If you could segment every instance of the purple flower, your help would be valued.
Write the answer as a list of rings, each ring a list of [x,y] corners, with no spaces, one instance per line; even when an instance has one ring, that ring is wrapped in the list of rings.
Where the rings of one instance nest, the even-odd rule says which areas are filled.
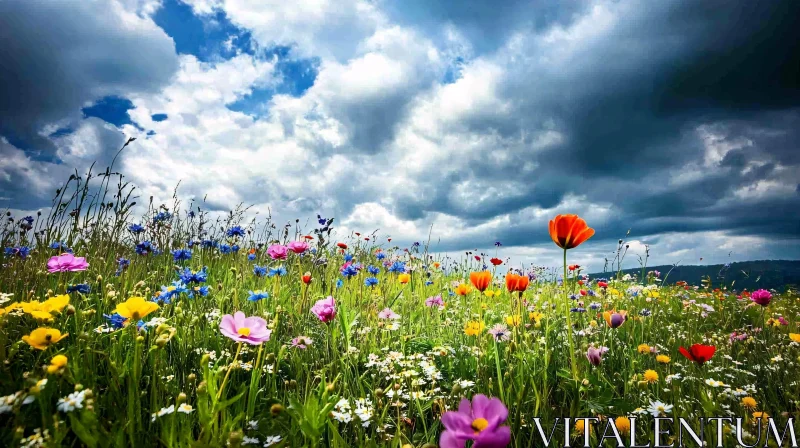
[[[65,253],[60,255],[51,257],[47,264],[48,270],[50,273],[61,272],[70,272],[83,271],[87,269],[89,265],[85,258],[81,257],[75,257],[73,254]]]
[[[751,295],[751,300],[756,303],[760,305],[765,307],[770,304],[772,298],[772,294],[768,291],[763,289],[755,290]]]
[[[331,321],[335,318],[336,314],[335,303],[335,299],[331,296],[326,297],[328,298],[318,300],[315,304],[311,309],[311,312],[317,316],[322,322],[327,323]]]
[[[510,443],[511,435],[509,426],[500,426],[507,419],[508,411],[500,399],[494,398],[490,399],[481,393],[473,397],[472,404],[466,397],[461,400],[458,411],[448,411],[440,418],[445,429],[441,436],[439,443],[441,448],[463,448],[467,440],[474,440],[473,448],[500,448],[505,447]]]
[[[278,259],[282,260],[287,258],[287,247],[279,244],[270,245],[267,251],[268,255],[273,259]]]
[[[591,364],[595,366],[599,366],[602,361],[602,357],[609,349],[605,347],[596,348],[592,346],[590,346],[587,351],[587,358]]]
[[[292,241],[286,246],[288,250],[289,250],[297,254],[301,254],[308,250],[309,247],[307,243],[302,241]]]
[[[222,334],[237,342],[245,342],[252,345],[258,345],[270,339],[271,330],[268,329],[266,321],[262,318],[254,316],[246,317],[244,313],[240,311],[232,315],[228,314],[223,316],[220,325],[220,330]]]

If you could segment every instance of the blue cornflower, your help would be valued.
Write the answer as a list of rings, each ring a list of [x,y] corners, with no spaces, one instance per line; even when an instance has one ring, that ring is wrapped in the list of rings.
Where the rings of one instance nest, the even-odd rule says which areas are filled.
[[[601,308],[601,304],[598,302],[591,302],[589,306],[590,309],[594,310],[598,310]]]
[[[581,307],[574,307],[576,308],[571,308],[570,311],[573,312],[582,313],[586,312],[586,309]]]
[[[434,282],[429,280],[425,282],[425,286],[429,286],[433,284]]]
[[[232,227],[227,230],[226,235],[229,237],[238,237],[243,236],[245,235],[245,231],[242,227],[237,225],[237,226]]]
[[[354,276],[358,274],[358,270],[356,265],[350,265],[344,266],[341,270],[341,274],[346,277],[350,277]]]
[[[319,215],[317,215],[318,219],[318,223],[323,226],[327,224],[327,219],[325,218],[323,218]]]
[[[420,246],[420,242],[414,242],[412,246],[414,247],[418,247]]]
[[[578,299],[578,295],[574,294],[570,294],[569,297],[569,299],[573,300],[577,300]]]
[[[201,242],[202,247],[207,248],[215,248],[218,246],[218,242],[215,241],[210,239],[206,239]]]
[[[370,265],[367,269],[368,272],[374,276],[374,275],[378,275],[380,271],[380,268]]]
[[[32,216],[25,216],[21,221],[21,225],[24,225],[22,226],[27,227],[32,226],[35,220],[34,219]]]
[[[128,230],[135,234],[137,234],[141,233],[145,231],[145,229],[142,225],[135,223],[131,224],[128,228]]]
[[[400,261],[396,261],[388,268],[389,272],[400,273],[404,273],[406,268],[405,263]]]
[[[652,312],[649,309],[645,308],[639,312],[640,316],[644,317],[648,317],[651,316]]]
[[[253,271],[254,273],[257,277],[261,277],[267,274],[268,267],[264,266],[254,265]]]
[[[346,253],[344,256],[344,260],[345,262],[349,262],[353,260],[353,255],[349,253]]]
[[[124,324],[127,319],[117,313],[111,314],[103,314],[104,318],[108,320],[108,323],[112,328],[117,329],[123,328]]]
[[[185,268],[179,275],[180,281],[188,285],[194,283],[206,283],[208,274],[207,267],[204,266],[201,270],[193,272],[190,268]]]
[[[25,259],[29,254],[31,249],[26,246],[20,246],[16,247],[9,247],[5,248],[5,256],[17,256],[22,259]]]
[[[231,251],[234,252],[238,252],[240,250],[240,246],[239,246],[235,244],[231,246]]]
[[[219,246],[219,249],[220,253],[224,254],[228,254],[232,252],[232,248],[231,246],[226,244],[223,244]]]
[[[263,299],[265,299],[269,297],[269,293],[262,291],[249,291],[250,295],[248,298],[249,301],[259,301]]]
[[[247,257],[249,261],[254,261],[256,258],[256,254],[254,253],[249,253]]]
[[[187,286],[180,281],[175,281],[169,286],[162,286],[160,291],[154,296],[153,301],[162,303],[167,304],[171,303],[172,299],[182,293],[188,292]]]
[[[192,288],[189,289],[188,296],[190,298],[194,298],[196,293],[203,297],[207,296],[209,292],[209,288],[206,284],[201,286],[196,286]]]
[[[194,218],[195,216],[195,212],[193,211],[189,211],[187,214],[189,218]]]
[[[118,262],[118,266],[116,272],[115,271],[115,276],[119,276],[123,271],[129,267],[130,263],[128,259],[120,257],[117,261]]]
[[[380,261],[381,260],[382,260],[387,256],[382,252],[380,252],[376,254],[376,259]]]
[[[341,278],[338,278],[336,282],[336,288],[338,289],[342,287],[344,283],[343,282]]]
[[[79,292],[83,294],[87,294],[90,293],[91,289],[90,285],[86,284],[79,284],[75,285],[69,285],[67,289],[67,294],[74,292]]]
[[[138,243],[135,247],[135,252],[140,255],[157,254],[158,252],[156,247],[149,241],[145,241]]]
[[[72,249],[67,246],[65,242],[61,242],[55,241],[50,244],[49,248],[69,253],[72,253]]]
[[[270,278],[276,275],[281,276],[287,275],[287,271],[285,267],[281,266],[280,266],[276,268],[270,268],[269,273],[267,274]]]
[[[371,287],[376,286],[379,282],[377,278],[373,277],[367,277],[364,282],[365,286]]]
[[[593,290],[588,290],[587,292],[588,296],[594,297],[596,296],[596,292]]]
[[[160,212],[153,217],[153,222],[156,223],[162,222],[170,219],[172,215],[168,212]]]
[[[189,260],[192,258],[192,251],[189,249],[177,249],[172,251],[172,254],[175,262]]]
[[[497,247],[503,246],[501,245],[503,244],[499,241],[497,241],[493,244]]]

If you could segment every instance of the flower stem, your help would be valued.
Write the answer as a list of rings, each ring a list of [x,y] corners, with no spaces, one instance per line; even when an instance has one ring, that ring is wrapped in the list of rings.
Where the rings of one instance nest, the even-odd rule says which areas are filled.
[[[500,395],[502,401],[505,402],[504,393],[504,388],[503,384],[502,373],[500,364],[499,349],[499,345],[495,339],[495,358],[496,370]]]
[[[564,272],[563,283],[565,299],[565,305],[567,328],[567,332],[569,345],[571,366],[574,381],[579,381],[573,338],[573,332],[569,302],[569,292],[567,288],[567,249],[564,249],[563,261],[564,265]]]
[[[242,347],[243,342],[239,342],[237,348],[235,356],[232,362],[227,369],[226,374],[221,385],[217,395],[217,400],[219,400],[223,392],[231,371],[235,366]]]

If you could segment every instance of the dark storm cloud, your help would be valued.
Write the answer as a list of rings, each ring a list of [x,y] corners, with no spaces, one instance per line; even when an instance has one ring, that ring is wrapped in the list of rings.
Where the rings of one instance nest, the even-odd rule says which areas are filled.
[[[59,1],[53,2],[8,0],[0,2],[0,90],[0,135],[12,135],[34,149],[53,148],[52,142],[38,135],[42,126],[65,118],[79,119],[82,107],[104,96],[155,90],[167,82],[178,67],[173,40],[147,19],[123,17],[112,3],[96,1]]]
[[[735,194],[764,181],[795,186],[800,179],[800,46],[800,27],[795,26],[800,13],[800,2],[728,2],[723,9],[716,3],[686,1],[638,4],[636,8],[611,8],[622,13],[612,32],[593,38],[564,65],[554,68],[540,62],[549,47],[531,45],[528,62],[512,63],[504,88],[505,98],[514,101],[517,120],[508,120],[503,127],[491,121],[470,124],[470,131],[511,138],[524,132],[542,131],[542,122],[549,119],[566,140],[543,151],[511,150],[503,166],[486,161],[485,153],[477,154],[456,179],[446,177],[428,183],[424,200],[407,199],[396,211],[408,218],[420,216],[420,209],[452,214],[477,223],[530,206],[550,208],[570,194],[584,196],[590,203],[611,205],[617,215],[597,229],[601,238],[617,239],[633,226],[638,235],[684,231],[727,230],[733,233],[796,238],[800,233],[800,195],[792,192],[781,197]],[[471,203],[458,202],[450,192],[457,182],[475,182],[488,178],[517,187],[516,195],[484,198]],[[511,244],[525,245],[548,240],[545,220],[536,223],[520,222],[499,231],[497,237]],[[705,166],[706,149],[696,127],[708,124],[722,144],[747,141],[742,148],[731,150],[718,162]],[[670,180],[694,164],[704,171],[691,182],[671,184]],[[526,155],[539,163],[532,173],[520,170],[519,159]],[[476,244],[472,241],[462,241],[462,248]],[[487,153],[504,149],[487,147]],[[489,166],[491,178],[482,171]]]

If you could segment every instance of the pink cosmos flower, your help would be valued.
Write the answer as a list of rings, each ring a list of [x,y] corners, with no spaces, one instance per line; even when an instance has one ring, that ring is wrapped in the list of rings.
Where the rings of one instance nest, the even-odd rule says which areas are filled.
[[[291,251],[297,254],[301,254],[305,252],[309,247],[307,243],[306,242],[298,241],[291,241],[286,247]]]
[[[318,300],[315,304],[311,309],[311,312],[317,316],[322,322],[327,323],[333,320],[336,316],[335,301],[332,296],[328,296],[327,298]]]
[[[306,336],[298,336],[294,338],[293,338],[291,342],[293,347],[299,348],[301,349],[305,349],[313,343],[312,339]]]
[[[277,259],[282,260],[287,258],[287,247],[279,244],[270,245],[267,251],[268,255],[273,259]]]
[[[51,273],[60,272],[70,272],[83,271],[87,269],[89,265],[84,257],[75,257],[73,254],[65,253],[60,255],[51,257],[47,264],[48,271]]]
[[[240,311],[232,315],[228,314],[223,316],[220,325],[220,330],[222,334],[237,342],[245,342],[252,345],[258,345],[270,339],[271,331],[267,327],[267,323],[263,318],[254,316],[246,317],[244,313]]]
[[[756,303],[762,306],[767,306],[771,303],[772,295],[769,291],[763,289],[759,289],[751,293],[751,300]]]
[[[401,318],[401,316],[389,308],[388,307],[378,313],[378,317],[381,319],[387,319],[396,320]]]
[[[463,448],[467,440],[474,440],[473,447],[484,448],[500,448],[505,447],[510,443],[511,433],[509,426],[499,426],[507,419],[508,411],[500,399],[494,398],[490,399],[481,393],[473,397],[472,403],[464,397],[461,401],[457,411],[448,411],[442,416],[441,420],[446,430],[442,434],[439,442],[440,448]]]
[[[428,297],[425,301],[425,306],[430,307],[436,306],[441,307],[439,308],[444,307],[444,303],[442,298],[440,294],[436,296]]]

